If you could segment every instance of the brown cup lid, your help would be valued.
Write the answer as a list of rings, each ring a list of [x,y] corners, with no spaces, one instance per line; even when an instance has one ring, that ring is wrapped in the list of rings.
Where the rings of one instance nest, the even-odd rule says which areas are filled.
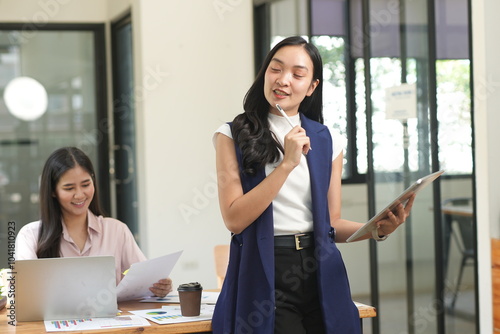
[[[181,291],[195,291],[202,290],[202,287],[200,283],[196,282],[190,282],[192,283],[187,283],[179,285],[178,289],[176,290]]]

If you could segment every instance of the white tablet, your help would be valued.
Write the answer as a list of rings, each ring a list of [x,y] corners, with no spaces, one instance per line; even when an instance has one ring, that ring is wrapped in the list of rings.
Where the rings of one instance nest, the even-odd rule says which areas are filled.
[[[416,181],[411,185],[395,199],[391,203],[381,210],[364,225],[348,238],[345,242],[351,242],[368,233],[371,233],[376,228],[376,222],[382,219],[386,216],[388,211],[393,211],[400,203],[405,204],[411,196],[412,194],[417,193],[431,183],[441,175],[444,173],[444,170],[440,170],[421,178]]]

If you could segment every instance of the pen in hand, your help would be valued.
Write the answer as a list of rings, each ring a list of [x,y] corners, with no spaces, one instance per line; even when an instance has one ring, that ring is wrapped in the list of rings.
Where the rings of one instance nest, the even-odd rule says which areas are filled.
[[[285,112],[278,103],[277,105],[276,103],[276,107],[277,109],[281,114],[288,122],[293,129],[295,126],[292,122],[291,120]],[[309,147],[309,150],[312,150],[312,147]]]
[[[276,107],[277,109],[288,122],[293,129],[295,126],[292,122],[291,120],[284,111],[279,104],[276,104]]]

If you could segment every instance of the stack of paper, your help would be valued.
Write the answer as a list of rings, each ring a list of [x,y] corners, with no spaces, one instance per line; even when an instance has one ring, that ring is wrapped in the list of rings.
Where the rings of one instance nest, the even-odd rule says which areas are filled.
[[[86,330],[93,330],[108,329],[132,327],[139,327],[150,326],[150,323],[142,317],[131,315],[126,315],[109,318],[94,318],[84,319],[62,320],[43,321],[47,332],[79,331]]]
[[[180,303],[179,296],[177,293],[171,293],[164,297],[150,297],[142,299],[141,302],[148,302],[169,303]],[[216,304],[218,297],[220,293],[218,292],[203,291],[202,294],[201,304]]]
[[[129,311],[134,314],[145,318],[158,324],[171,324],[178,323],[199,321],[208,320],[212,320],[213,313],[215,306],[213,305],[201,305],[200,316],[192,316],[186,317],[182,316],[180,306],[172,306],[168,305],[158,309],[156,309]]]

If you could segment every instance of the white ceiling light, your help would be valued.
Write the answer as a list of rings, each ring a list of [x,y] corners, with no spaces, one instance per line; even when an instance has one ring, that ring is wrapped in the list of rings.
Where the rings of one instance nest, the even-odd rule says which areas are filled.
[[[48,104],[48,97],[45,88],[35,79],[28,77],[17,77],[9,82],[6,87],[4,93],[4,97],[5,103],[10,113],[21,120],[28,121],[32,121],[37,119],[43,115],[46,112]]]

